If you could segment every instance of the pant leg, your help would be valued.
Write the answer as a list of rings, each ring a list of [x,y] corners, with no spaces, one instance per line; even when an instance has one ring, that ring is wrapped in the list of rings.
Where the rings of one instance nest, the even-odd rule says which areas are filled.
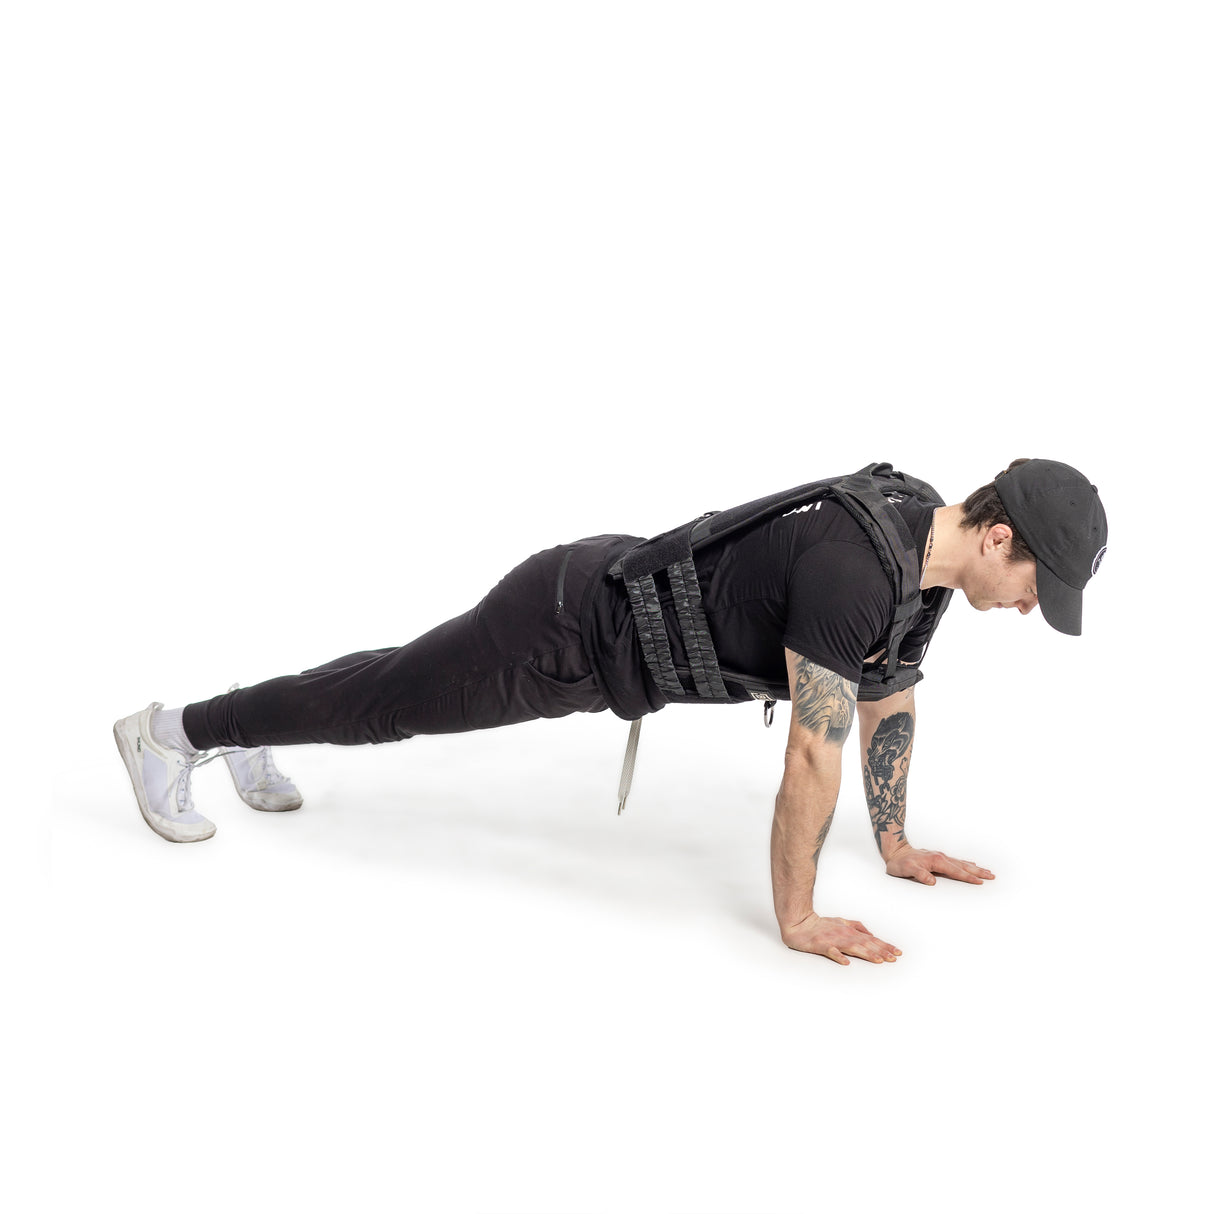
[[[606,708],[580,638],[580,604],[597,561],[577,560],[583,541],[537,553],[508,574],[476,607],[401,647],[354,653],[296,675],[281,677],[185,707],[184,725],[188,738],[200,749],[320,742],[348,745],[394,741],[418,735],[463,732]]]

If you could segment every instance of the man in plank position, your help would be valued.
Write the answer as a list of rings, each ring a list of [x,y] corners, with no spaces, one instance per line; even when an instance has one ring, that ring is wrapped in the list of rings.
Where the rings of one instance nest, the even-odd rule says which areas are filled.
[[[929,486],[881,464],[700,519],[647,542],[625,535],[599,536],[540,552],[509,573],[475,608],[402,647],[354,653],[319,667],[168,711],[159,702],[116,723],[113,730],[145,820],[161,836],[176,843],[204,840],[216,830],[193,806],[189,776],[200,763],[224,756],[242,799],[260,810],[290,810],[303,803],[296,787],[276,770],[269,746],[313,742],[352,745],[479,729],[608,708],[634,725],[630,759],[640,718],[673,702],[792,699],[792,721],[772,831],[772,879],[777,918],[785,944],[848,965],[848,957],[891,962],[900,952],[855,921],[819,916],[812,903],[817,861],[839,797],[842,746],[859,711],[865,792],[876,840],[889,874],[932,884],[938,875],[979,885],[994,874],[970,862],[911,846],[905,834],[906,782],[915,728],[914,686],[928,641],[956,589],[977,609],[1014,608],[1027,615],[1040,602],[1046,621],[1061,632],[1080,634],[1082,590],[1104,557],[1108,525],[1096,488],[1072,467],[1048,460],[1019,460],[960,504],[946,505]]]

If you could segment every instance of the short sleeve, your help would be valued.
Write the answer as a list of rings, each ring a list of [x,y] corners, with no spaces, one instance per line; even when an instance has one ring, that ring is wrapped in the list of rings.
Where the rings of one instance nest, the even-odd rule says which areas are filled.
[[[788,614],[784,638],[784,646],[852,682],[860,682],[864,659],[870,655],[887,629],[892,615],[893,593],[880,561],[870,548],[848,541],[818,543],[801,554],[790,570],[787,592]]]

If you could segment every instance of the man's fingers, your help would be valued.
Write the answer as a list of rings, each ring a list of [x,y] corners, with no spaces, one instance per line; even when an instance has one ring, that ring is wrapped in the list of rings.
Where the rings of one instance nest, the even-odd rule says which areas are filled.
[[[932,871],[953,879],[981,885],[985,879],[994,879],[994,874],[970,861],[959,861],[945,855],[941,854],[933,858],[930,867]]]
[[[788,945],[801,951],[817,953],[839,965],[848,965],[852,957],[876,964],[895,961],[901,954],[901,950],[875,936],[859,922],[838,918],[822,918],[813,915],[813,920],[798,940],[795,930],[791,939],[786,934],[785,941]]]
[[[891,875],[901,876],[929,886],[936,883],[935,874],[971,884],[982,884],[985,880],[994,880],[995,874],[971,861],[958,860],[939,852],[932,852],[910,849],[889,861]]]
[[[990,871],[982,867],[971,861],[957,861],[957,863],[963,866],[967,872],[983,880],[993,880],[995,875]]]
[[[848,956],[877,964],[896,961],[901,951],[869,934],[866,939],[849,941],[841,945],[829,946],[823,955],[841,965],[849,965]]]
[[[952,879],[973,884],[983,884],[982,879],[955,862],[950,866],[937,869],[936,871]]]
[[[850,921],[850,926],[863,933],[866,938],[862,941],[856,942],[855,946],[848,949],[851,955],[867,960],[879,962],[896,960],[901,951],[895,947],[879,939],[866,927],[857,921]]]
[[[870,938],[864,941],[858,941],[847,951],[853,956],[875,963],[891,962],[896,960],[900,953],[899,949],[869,934]]]
[[[972,861],[957,861],[965,866],[968,870],[985,879],[994,879],[995,875],[991,872]]]

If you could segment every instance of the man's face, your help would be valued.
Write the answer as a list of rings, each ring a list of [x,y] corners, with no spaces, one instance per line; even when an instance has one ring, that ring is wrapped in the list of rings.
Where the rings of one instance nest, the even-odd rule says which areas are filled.
[[[1012,562],[995,551],[989,558],[982,561],[971,582],[964,589],[967,599],[974,608],[983,611],[998,608],[1013,608],[1027,615],[1037,604],[1037,563],[1033,560]]]

